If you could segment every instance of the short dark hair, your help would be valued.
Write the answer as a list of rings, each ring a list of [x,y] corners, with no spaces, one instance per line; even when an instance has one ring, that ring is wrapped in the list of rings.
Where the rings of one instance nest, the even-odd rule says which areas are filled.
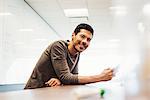
[[[80,29],[84,29],[90,31],[92,34],[93,36],[94,30],[93,29],[90,25],[85,23],[82,23],[80,24],[76,27],[74,31],[75,35],[78,35],[76,34],[80,32]]]

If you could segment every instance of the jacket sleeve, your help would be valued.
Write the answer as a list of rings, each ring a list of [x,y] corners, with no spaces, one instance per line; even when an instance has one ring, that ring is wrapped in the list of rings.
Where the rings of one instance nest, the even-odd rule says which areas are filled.
[[[67,57],[66,54],[67,51],[66,50],[63,46],[62,44],[53,44],[51,51],[51,58],[54,69],[60,81],[64,84],[78,84],[78,76],[76,74],[72,74],[69,69],[69,68],[66,58]]]

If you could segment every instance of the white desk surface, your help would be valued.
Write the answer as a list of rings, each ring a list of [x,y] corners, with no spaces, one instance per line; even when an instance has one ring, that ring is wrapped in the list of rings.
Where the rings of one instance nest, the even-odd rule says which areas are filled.
[[[112,86],[114,88],[111,88],[110,89],[105,86],[104,87],[106,89],[106,94],[103,99],[100,96],[98,92],[100,90],[98,89],[103,87],[103,86],[102,85],[98,84],[90,84],[86,85],[73,85],[54,87],[50,87],[34,89],[22,90],[18,91],[6,92],[1,92],[0,95],[0,100],[124,100],[124,93],[123,89],[119,86]],[[107,87],[111,87],[111,86],[112,84],[108,84],[111,85],[109,86]],[[100,85],[100,87],[98,86]]]

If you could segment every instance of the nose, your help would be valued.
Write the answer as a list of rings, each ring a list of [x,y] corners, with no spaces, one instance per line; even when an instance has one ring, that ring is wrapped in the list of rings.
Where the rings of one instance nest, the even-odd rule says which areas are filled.
[[[85,47],[86,43],[85,42],[82,43]]]
[[[85,38],[82,42],[83,45],[86,46],[88,45],[88,42]]]

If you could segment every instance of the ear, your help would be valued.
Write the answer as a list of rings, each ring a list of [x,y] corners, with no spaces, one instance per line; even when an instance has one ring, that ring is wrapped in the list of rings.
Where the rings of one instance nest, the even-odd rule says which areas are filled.
[[[73,31],[72,36],[72,40],[74,40],[75,34]]]
[[[72,34],[72,37],[76,36],[75,35],[74,31]]]

